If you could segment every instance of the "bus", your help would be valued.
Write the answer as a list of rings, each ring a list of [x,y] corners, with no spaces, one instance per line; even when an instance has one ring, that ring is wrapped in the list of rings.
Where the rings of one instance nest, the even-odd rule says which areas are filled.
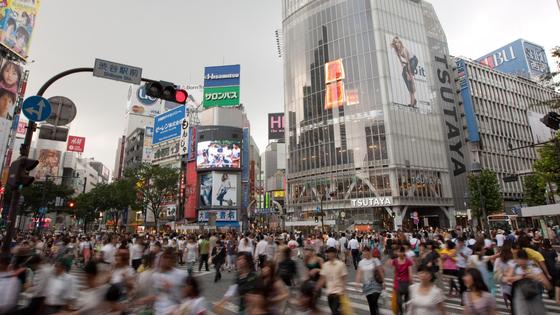
[[[517,215],[508,215],[504,213],[498,214],[488,215],[487,219],[488,225],[491,229],[498,229],[514,231],[518,229]]]

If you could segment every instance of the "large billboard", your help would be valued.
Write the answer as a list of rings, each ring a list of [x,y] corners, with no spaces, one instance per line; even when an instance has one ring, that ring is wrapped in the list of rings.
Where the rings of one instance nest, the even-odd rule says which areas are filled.
[[[241,145],[240,141],[230,140],[214,140],[212,141],[203,141],[197,143],[197,165],[198,169],[225,168],[241,168]]]
[[[41,0],[0,0],[0,43],[24,59],[28,58],[28,53],[30,45],[32,33],[35,26],[36,18],[40,5]]]
[[[204,108],[218,107],[233,106],[239,105],[240,101],[239,98],[240,86],[226,86],[224,87],[218,87],[204,88]]]
[[[200,190],[199,188],[200,196],[200,203],[199,201],[200,206],[211,206],[212,202],[213,180],[213,178],[212,173],[205,173],[200,175]]]
[[[39,163],[36,169],[35,178],[43,180],[48,176],[58,176],[59,174],[60,162],[61,152],[57,150],[49,149],[40,149],[38,159]]]
[[[154,122],[154,132],[152,140],[153,144],[156,144],[164,141],[171,140],[177,138],[181,136],[181,126],[182,122],[185,117],[185,107],[186,106],[182,105],[169,111],[159,115],[155,117]]]
[[[386,38],[388,54],[389,69],[391,80],[391,86],[390,90],[392,103],[399,106],[406,106],[424,113],[431,111],[431,92],[428,75],[428,69],[426,65],[428,61],[426,57],[425,48],[420,44],[410,40],[405,39],[397,35],[386,34]]]
[[[240,65],[226,65],[224,66],[217,66],[205,67],[204,78],[204,87],[203,104],[204,108],[227,106],[235,106],[240,104],[239,93],[240,95]]]
[[[237,191],[238,175],[234,173],[216,172],[213,173],[212,206],[229,207],[236,207],[238,203],[237,200]]]
[[[204,78],[204,87],[236,86],[240,86],[240,65],[239,64],[235,65],[211,66],[205,67]]]
[[[127,112],[140,115],[150,116],[152,117],[161,114],[163,111],[163,106],[161,100],[151,97],[146,94],[145,85],[133,85],[131,84],[129,88],[128,97],[128,105]]]
[[[554,134],[551,129],[544,124],[541,120],[545,115],[537,112],[531,111],[527,111],[528,124],[529,124],[533,138],[535,144],[542,143],[548,141],[553,138]]]
[[[0,59],[0,128],[0,164],[2,164],[9,139],[9,136],[12,128],[18,130],[18,121],[14,119],[14,112],[17,99],[18,91],[23,72],[21,66],[13,62],[6,59],[2,60],[1,56]]]
[[[269,113],[268,116],[268,138],[269,140],[276,139],[283,139],[285,130],[284,125],[285,127],[284,120],[284,113]]]
[[[545,51],[543,47],[532,43],[522,39],[519,39],[485,55],[477,59],[477,61],[491,68],[505,73],[522,76],[529,79],[538,80],[542,75],[546,74],[550,71]]]

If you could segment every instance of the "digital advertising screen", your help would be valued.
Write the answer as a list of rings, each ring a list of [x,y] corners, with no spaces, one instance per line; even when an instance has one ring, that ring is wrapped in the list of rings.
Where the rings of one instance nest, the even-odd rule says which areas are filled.
[[[213,140],[211,141],[199,141],[197,145],[197,168],[200,169],[231,168],[235,168],[237,169],[241,167],[241,140]]]

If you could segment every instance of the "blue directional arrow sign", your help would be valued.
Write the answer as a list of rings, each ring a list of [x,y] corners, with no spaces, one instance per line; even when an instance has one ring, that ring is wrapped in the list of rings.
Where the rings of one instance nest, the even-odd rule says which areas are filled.
[[[27,118],[32,121],[44,121],[48,119],[51,113],[52,109],[50,104],[48,100],[40,96],[31,96],[24,100],[22,107],[22,111]]]

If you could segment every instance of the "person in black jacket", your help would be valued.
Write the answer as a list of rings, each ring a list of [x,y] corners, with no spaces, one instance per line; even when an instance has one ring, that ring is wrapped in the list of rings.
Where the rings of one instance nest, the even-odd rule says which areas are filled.
[[[278,264],[278,271],[277,269],[278,276],[285,284],[286,286],[291,287],[295,285],[294,280],[297,279],[297,268],[296,264],[291,257],[291,250],[289,247],[285,247],[282,251],[279,263]]]
[[[222,278],[221,273],[221,268],[225,261],[226,253],[224,246],[222,244],[221,240],[217,240],[216,242],[216,246],[212,249],[211,257],[211,261],[214,265],[216,270],[216,274],[214,279],[214,283],[218,281]]]

